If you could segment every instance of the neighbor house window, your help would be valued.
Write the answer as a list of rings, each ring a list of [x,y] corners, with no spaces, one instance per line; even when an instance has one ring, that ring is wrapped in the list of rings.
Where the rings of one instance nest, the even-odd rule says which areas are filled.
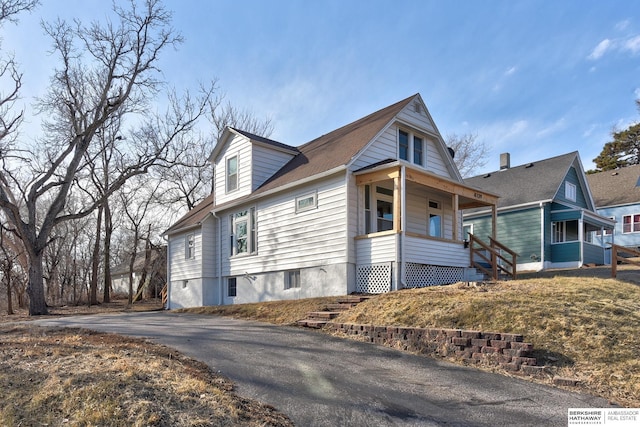
[[[573,184],[569,182],[565,182],[565,195],[566,199],[576,202],[576,196],[577,192],[576,185]]]
[[[400,130],[399,133],[399,158],[403,160],[408,160],[409,152],[409,135],[407,132]]]
[[[635,214],[633,215],[627,215],[623,216],[623,233],[627,233],[640,232],[640,214]]]
[[[300,288],[300,270],[293,270],[285,272],[285,282],[284,289]]]
[[[257,239],[255,215],[255,208],[251,208],[234,214],[230,216],[230,224],[231,234],[230,238],[231,250],[231,255],[235,255],[255,253],[257,246]]]
[[[578,241],[578,221],[576,220],[568,221],[552,222],[552,243],[558,243]]]
[[[185,258],[187,259],[191,259],[195,257],[195,235],[193,234],[189,234],[186,236],[185,243]]]
[[[312,192],[314,193],[309,194],[299,197],[297,197],[295,201],[296,205],[296,213],[317,208],[317,192]]]
[[[228,285],[227,294],[230,297],[236,297],[237,295],[237,280],[234,276],[234,278],[228,278],[227,285]]]
[[[436,237],[443,237],[442,227],[443,229],[442,218],[442,210],[440,202],[432,200],[428,200],[428,208],[429,228],[428,232],[429,236]]]
[[[423,164],[423,158],[424,146],[423,139],[418,137],[414,137],[413,142],[413,162],[418,165],[422,166]]]
[[[238,187],[238,155],[226,159],[226,191],[229,192],[236,190]]]

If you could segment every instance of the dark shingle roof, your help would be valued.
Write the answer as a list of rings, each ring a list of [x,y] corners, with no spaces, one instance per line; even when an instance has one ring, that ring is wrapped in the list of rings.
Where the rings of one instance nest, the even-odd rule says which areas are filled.
[[[498,202],[498,208],[521,205],[540,201],[553,199],[558,189],[562,183],[570,167],[578,155],[577,151],[563,155],[485,174],[465,179],[466,184],[491,193],[497,194],[500,198]]]
[[[623,168],[595,173],[587,176],[594,200],[597,207],[601,207],[640,203],[640,165],[634,165]]]
[[[251,194],[253,195],[261,193],[346,165],[412,101],[419,94],[415,94],[407,98],[313,140],[297,148],[242,131],[233,130],[251,139],[282,148],[298,152],[296,156]],[[197,225],[213,210],[213,195],[210,195],[170,227],[164,234],[170,234],[182,229]]]
[[[312,176],[348,164],[354,156],[358,153],[407,105],[418,95],[416,94],[344,126],[298,147],[300,153],[296,156],[261,186],[255,193],[262,192]]]
[[[294,152],[298,154],[298,148],[285,144],[260,136],[253,134],[249,132],[233,128],[232,129],[236,132],[254,141],[260,142],[264,144]]]
[[[179,230],[188,228],[197,225],[205,219],[211,212],[213,205],[213,193],[212,193],[188,212],[169,228],[164,234],[170,234]]]

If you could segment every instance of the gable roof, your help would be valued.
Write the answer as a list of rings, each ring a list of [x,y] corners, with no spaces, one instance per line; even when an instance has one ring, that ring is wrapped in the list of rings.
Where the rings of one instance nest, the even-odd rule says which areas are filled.
[[[260,193],[272,189],[346,165],[383,129],[418,95],[416,94],[350,123],[298,147],[299,153],[282,168],[258,188],[255,193]]]
[[[629,204],[640,203],[640,165],[634,165],[614,170],[605,171],[587,175],[587,179],[593,195],[595,203],[598,208],[610,206],[616,206]]]
[[[578,151],[518,166],[492,172],[465,179],[465,184],[499,195],[498,208],[522,205],[543,201],[549,201],[553,199],[573,163],[578,157]]]

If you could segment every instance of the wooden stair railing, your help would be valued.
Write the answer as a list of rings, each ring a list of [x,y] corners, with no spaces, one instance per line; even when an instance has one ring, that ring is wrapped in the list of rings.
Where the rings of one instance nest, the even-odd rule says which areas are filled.
[[[169,283],[165,284],[161,291],[162,304],[165,308],[168,301],[168,284]]]
[[[490,245],[485,243],[469,232],[470,265],[479,270],[494,280],[498,280],[500,271],[515,279],[516,274],[517,253],[510,249],[506,246],[489,236]],[[483,261],[488,264],[488,268],[476,259]],[[488,256],[483,253],[483,250],[488,252]],[[506,252],[508,256],[502,253]]]
[[[634,257],[640,257],[640,250],[626,247],[618,245],[612,243],[608,243],[612,247],[611,264],[611,270],[612,268],[611,277],[616,279],[617,273],[617,266],[618,262],[623,263],[632,264],[640,267],[640,261],[631,259],[627,257],[622,256],[621,254],[631,255]]]

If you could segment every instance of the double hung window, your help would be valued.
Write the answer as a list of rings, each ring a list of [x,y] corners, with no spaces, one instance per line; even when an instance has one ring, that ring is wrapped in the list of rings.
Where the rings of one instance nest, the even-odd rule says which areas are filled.
[[[226,159],[226,192],[232,192],[238,188],[238,155]]]
[[[251,208],[234,214],[230,216],[231,240],[230,238],[231,250],[231,255],[251,254],[256,252],[257,242],[257,236],[255,222],[255,208]]]
[[[627,233],[640,232],[640,214],[636,214],[632,215],[627,215],[623,216],[623,228],[622,232]]]

